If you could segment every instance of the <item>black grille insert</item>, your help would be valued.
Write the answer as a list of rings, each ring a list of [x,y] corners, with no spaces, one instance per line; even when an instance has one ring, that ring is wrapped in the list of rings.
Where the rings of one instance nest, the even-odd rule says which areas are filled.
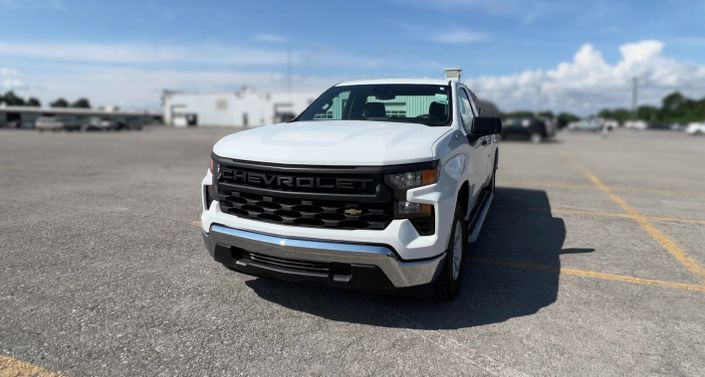
[[[290,225],[331,228],[354,229],[384,229],[392,221],[392,210],[391,203],[358,202],[329,200],[289,199],[271,195],[251,194],[245,194],[232,190],[219,190],[221,198],[220,203],[221,211],[238,216],[263,221]]]
[[[261,165],[253,167],[235,162],[220,160],[218,173],[216,177],[221,212],[241,217],[261,221],[286,225],[326,228],[347,229],[385,229],[393,218],[393,202],[391,189],[383,185],[383,173],[361,174],[357,172],[332,172],[322,168],[315,168],[290,170],[274,167],[269,170]]]
[[[246,252],[242,257],[261,264],[269,265],[297,270],[302,270],[304,271],[322,273],[328,275],[331,270],[331,263],[313,262],[279,258],[257,253]]]
[[[242,249],[233,249],[233,258],[240,261],[245,260],[257,267],[283,270],[299,274],[305,274],[309,276],[316,276],[325,278],[329,278],[337,276],[344,279],[347,276],[347,280],[341,281],[348,281],[352,273],[352,266],[346,263],[326,262],[320,262],[300,260],[289,259],[271,256],[259,253],[250,252]]]

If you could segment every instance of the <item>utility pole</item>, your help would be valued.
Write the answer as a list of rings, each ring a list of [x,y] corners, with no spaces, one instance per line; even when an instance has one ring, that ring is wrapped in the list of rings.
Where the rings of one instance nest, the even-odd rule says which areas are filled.
[[[632,78],[632,108],[633,118],[636,119],[637,117],[638,92],[638,79],[636,76]]]
[[[541,97],[542,93],[541,86],[539,83],[536,88],[536,93],[535,112],[535,117],[538,118],[540,114],[541,108]]]
[[[291,101],[292,81],[292,57],[291,48],[289,47],[287,51],[287,89],[289,100],[290,101]]]

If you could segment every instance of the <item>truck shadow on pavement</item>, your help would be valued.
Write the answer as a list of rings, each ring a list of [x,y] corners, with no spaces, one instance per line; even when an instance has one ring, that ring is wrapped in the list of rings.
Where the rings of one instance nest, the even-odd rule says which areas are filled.
[[[442,302],[424,298],[374,295],[298,285],[260,278],[250,280],[245,283],[262,298],[290,309],[332,320],[388,327],[419,329],[456,329],[501,322],[514,318],[533,314],[555,302],[557,298],[561,254],[593,252],[593,249],[563,249],[566,232],[563,220],[552,216],[549,200],[545,191],[517,188],[498,188],[495,200],[478,241],[472,245],[464,266],[464,282],[460,293],[452,302]]]

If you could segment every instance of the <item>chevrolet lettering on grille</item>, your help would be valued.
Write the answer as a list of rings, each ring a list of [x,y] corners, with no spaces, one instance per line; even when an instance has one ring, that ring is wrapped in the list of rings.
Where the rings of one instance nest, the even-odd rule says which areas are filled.
[[[247,171],[234,169],[232,172],[232,178],[234,183],[245,184],[264,187],[290,189],[335,189],[355,191],[358,190],[366,190],[374,181],[370,179],[344,178],[320,177],[313,177],[282,175]]]

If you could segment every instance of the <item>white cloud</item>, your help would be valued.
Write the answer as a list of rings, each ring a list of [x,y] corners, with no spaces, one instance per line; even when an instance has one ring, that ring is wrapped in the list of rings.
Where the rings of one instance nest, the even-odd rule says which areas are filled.
[[[0,57],[8,58],[17,64],[24,64],[22,75],[10,68],[1,68],[0,88],[19,90],[21,95],[38,97],[45,103],[60,96],[68,98],[87,97],[96,105],[118,105],[124,108],[145,108],[158,109],[162,89],[193,91],[234,91],[245,85],[261,89],[284,90],[286,79],[280,72],[287,65],[289,56],[286,49],[270,49],[204,44],[195,46],[106,44],[85,43],[11,42],[0,42]],[[320,91],[360,70],[375,69],[389,65],[401,65],[402,61],[392,61],[388,58],[367,57],[351,53],[332,50],[296,50],[291,52],[291,62],[294,66],[293,87],[297,90]],[[300,66],[321,71],[333,69],[338,72],[346,72],[337,77],[334,72],[327,77],[307,77],[296,74]]]
[[[464,29],[454,29],[451,30],[440,32],[435,35],[431,38],[434,42],[449,44],[466,44],[478,42],[486,39],[486,35],[483,33],[476,32]]]
[[[213,45],[190,47],[106,45],[86,44],[48,44],[0,42],[0,55],[7,54],[16,60],[30,57],[41,63],[38,68],[51,63],[52,70],[32,68],[32,64],[22,67],[22,73],[11,67],[0,68],[0,86],[5,90],[19,90],[23,96],[37,96],[45,103],[60,96],[71,98],[87,96],[97,105],[119,105],[125,108],[158,108],[161,91],[165,89],[200,91],[233,91],[245,84],[260,89],[284,89],[286,79],[282,72],[287,60],[286,51],[262,49],[227,48]],[[640,103],[656,104],[669,92],[677,90],[694,97],[705,97],[705,65],[675,60],[665,55],[663,42],[651,40],[627,44],[620,47],[621,57],[616,63],[607,62],[600,51],[590,44],[581,46],[571,60],[558,64],[552,69],[532,69],[508,75],[475,77],[468,82],[479,96],[494,101],[504,110],[534,109],[539,91],[542,110],[566,111],[588,114],[604,107],[629,107],[631,99],[631,79],[638,76],[640,84]],[[436,68],[423,67],[420,62],[406,62],[401,59],[368,57],[324,50],[320,51],[297,51],[292,53],[293,63],[322,72],[330,72],[327,77],[294,76],[294,89],[319,91],[341,79],[360,78],[362,73],[394,71],[394,67],[410,67],[416,64],[417,69],[435,73]],[[258,67],[257,72],[248,72],[250,66]],[[179,65],[185,61],[195,64]]]
[[[0,55],[16,57],[25,57],[67,61],[99,63],[129,63],[133,64],[156,63],[219,63],[239,66],[256,65],[276,65],[286,61],[286,51],[247,48],[217,45],[175,46],[137,45],[97,43],[58,43],[36,42],[0,42]]]
[[[484,76],[469,80],[469,84],[480,96],[496,102],[502,110],[534,109],[539,97],[542,110],[571,111],[581,114],[588,114],[606,107],[629,107],[631,103],[632,78],[637,77],[640,87],[639,104],[658,104],[663,97],[674,90],[679,90],[685,94],[697,97],[705,96],[705,66],[687,62],[681,62],[663,55],[664,43],[654,40],[635,42],[620,46],[621,58],[615,65],[607,63],[601,53],[590,44],[583,45],[569,62],[562,62],[553,69],[545,70],[527,70],[520,73],[502,76]]]
[[[13,90],[13,91],[26,89],[27,87],[25,83],[21,80],[16,78],[2,78],[4,79],[0,79],[0,87],[4,91],[6,91]]]
[[[43,103],[47,103],[59,97],[70,99],[89,97],[92,103],[99,106],[116,105],[126,109],[159,111],[161,94],[164,89],[198,92],[233,92],[246,85],[261,90],[285,90],[285,75],[269,72],[253,72],[225,70],[199,71],[189,71],[161,69],[157,70],[138,68],[91,68],[79,67],[67,71],[35,74],[27,78],[28,88],[20,95],[38,97]],[[306,92],[319,92],[340,80],[294,76],[292,84],[295,90]]]
[[[14,42],[0,42],[0,57],[43,59],[52,62],[73,62],[93,64],[98,63],[132,65],[159,64],[191,64],[241,67],[284,66],[288,64],[289,56],[293,65],[305,64],[310,67],[365,68],[381,66],[386,62],[377,58],[361,56],[339,51],[291,50],[291,57],[285,48],[255,48],[214,44],[206,44],[181,46],[175,45],[140,45],[116,43],[82,43]]]
[[[284,37],[279,35],[266,33],[261,33],[253,36],[253,39],[256,41],[268,43],[282,43],[287,41],[287,38]]]
[[[19,77],[19,72],[15,69],[8,68],[4,67],[0,67],[0,90],[4,91],[11,90],[19,90],[26,89],[26,85]]]
[[[13,69],[4,67],[0,67],[0,77],[11,76],[16,76],[20,73],[15,69]]]

